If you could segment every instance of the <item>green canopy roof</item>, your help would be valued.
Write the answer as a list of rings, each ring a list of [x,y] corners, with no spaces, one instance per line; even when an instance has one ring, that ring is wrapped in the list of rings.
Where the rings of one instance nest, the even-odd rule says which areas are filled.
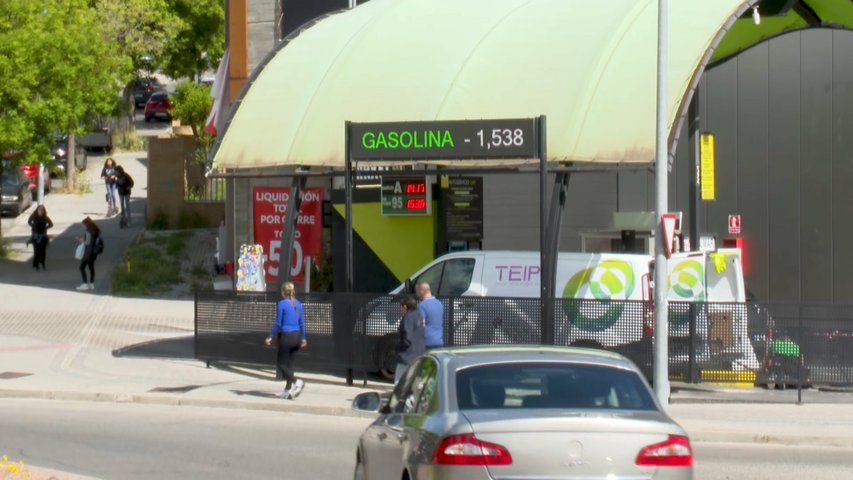
[[[547,116],[547,151],[549,161],[612,162],[654,162],[657,29],[657,0],[373,0],[356,8],[323,18],[291,39],[262,66],[245,87],[214,153],[215,168],[258,168],[278,166],[342,166],[344,159],[344,122],[450,120]],[[680,116],[714,47],[722,39],[714,58],[723,58],[779,32],[809,25],[811,12],[845,26],[853,16],[853,5],[847,0],[809,0],[805,18],[792,9],[783,16],[764,18],[759,26],[754,25],[744,0],[669,0],[668,122],[671,140],[675,135],[674,123]]]

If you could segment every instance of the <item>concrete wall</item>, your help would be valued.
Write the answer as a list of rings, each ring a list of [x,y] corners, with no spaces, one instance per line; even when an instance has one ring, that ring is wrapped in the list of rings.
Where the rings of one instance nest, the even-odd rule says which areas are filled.
[[[275,24],[276,2],[280,0],[248,0],[248,70],[251,74],[255,68],[266,56],[273,49],[276,40],[275,35],[276,26]]]
[[[206,227],[217,227],[225,216],[225,202],[207,202],[185,201],[185,171],[189,169],[197,174],[197,170],[193,155],[195,145],[192,137],[180,135],[172,137],[152,137],[149,141],[147,179],[147,207],[148,217],[145,222],[149,226],[161,214],[166,216],[169,228],[176,228],[189,219],[201,219]]]

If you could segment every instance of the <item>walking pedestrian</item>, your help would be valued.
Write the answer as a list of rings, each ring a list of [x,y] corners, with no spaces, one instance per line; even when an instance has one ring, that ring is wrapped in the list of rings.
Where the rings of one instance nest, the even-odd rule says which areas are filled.
[[[79,268],[83,283],[75,289],[82,291],[85,290],[94,290],[95,270],[95,264],[98,254],[95,247],[101,233],[100,229],[88,215],[82,222],[85,230],[83,237],[77,237],[77,240],[84,245],[84,253]],[[87,281],[86,269],[88,268],[89,272],[89,276]]]
[[[276,319],[264,344],[271,346],[275,338],[278,344],[277,363],[277,369],[282,375],[285,380],[285,387],[278,396],[284,399],[294,399],[300,394],[304,387],[304,381],[295,377],[293,365],[294,357],[298,350],[307,346],[305,327],[304,314],[301,302],[295,298],[295,288],[293,283],[285,282],[281,287],[281,298],[277,305]]]
[[[399,337],[399,342],[397,350],[398,354],[398,361],[395,373],[395,384],[399,382],[409,365],[418,357],[425,352],[424,321],[418,309],[418,301],[414,296],[406,295],[400,301],[403,315],[398,329]]]
[[[47,230],[53,227],[53,222],[47,214],[45,205],[39,205],[28,219],[28,223],[31,228],[31,237],[30,241],[34,247],[34,255],[32,265],[38,271],[40,265],[42,270],[46,270],[45,259],[46,261],[46,251],[49,241],[47,234]]]
[[[109,157],[105,160],[100,177],[105,180],[106,194],[106,200],[108,205],[107,218],[118,213],[118,209],[116,203],[117,188],[116,183],[117,177],[115,160],[111,157]]]
[[[121,211],[121,217],[120,226],[124,227],[130,224],[131,213],[130,208],[130,200],[131,190],[134,185],[134,182],[131,176],[126,172],[122,166],[116,166],[116,185],[119,196]]]
[[[421,282],[416,287],[416,292],[420,301],[418,309],[424,321],[425,343],[427,349],[438,348],[444,346],[443,337],[443,307],[440,301],[436,298],[432,296],[430,285],[426,282]]]

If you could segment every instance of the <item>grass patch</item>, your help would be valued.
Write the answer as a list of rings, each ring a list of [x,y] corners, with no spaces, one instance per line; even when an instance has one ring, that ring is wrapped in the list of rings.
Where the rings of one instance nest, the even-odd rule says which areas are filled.
[[[80,195],[92,192],[90,180],[85,170],[77,170],[74,174],[74,188],[68,188],[67,184],[57,190],[58,193],[71,193]]]
[[[128,250],[123,261],[118,263],[113,273],[112,284],[112,294],[126,296],[144,296],[159,295],[168,297],[189,295],[196,289],[212,289],[212,267],[206,267],[202,262],[190,263],[194,251],[208,248],[209,239],[200,234],[199,238],[193,232],[185,231],[149,233],[138,239]]]
[[[147,151],[147,137],[140,136],[134,129],[122,129],[124,130],[117,131],[114,138],[114,150],[117,152],[130,152]]]
[[[113,293],[121,295],[146,295],[165,293],[171,290],[172,286],[182,282],[180,262],[173,258],[157,245],[143,241],[130,247],[123,262],[120,262],[113,274]]]

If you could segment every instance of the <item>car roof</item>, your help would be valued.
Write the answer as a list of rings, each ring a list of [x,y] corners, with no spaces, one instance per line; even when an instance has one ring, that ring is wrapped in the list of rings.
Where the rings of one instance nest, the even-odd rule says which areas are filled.
[[[495,363],[526,361],[561,362],[575,362],[594,363],[616,367],[636,369],[632,362],[620,354],[603,350],[578,347],[546,346],[531,345],[480,345],[476,346],[451,347],[432,350],[429,352],[444,363],[452,363],[455,368],[461,368],[472,365]]]

